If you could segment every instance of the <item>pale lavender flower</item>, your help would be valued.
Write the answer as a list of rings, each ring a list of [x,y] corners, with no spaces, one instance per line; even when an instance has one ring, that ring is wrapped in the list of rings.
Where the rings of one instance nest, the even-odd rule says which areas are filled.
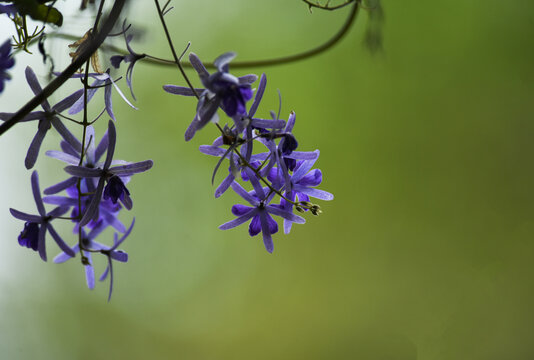
[[[87,91],[87,104],[92,99],[95,94],[100,88],[104,87],[104,100],[106,112],[114,121],[116,120],[112,106],[112,86],[114,87],[124,101],[131,107],[137,110],[137,109],[124,95],[111,76],[110,77],[109,68],[108,71],[104,73],[89,73],[89,77],[96,79],[90,86]],[[72,115],[79,113],[84,109],[84,94],[82,90],[81,95],[70,109],[68,113]],[[83,78],[86,74],[75,74],[70,77],[73,78]]]
[[[25,226],[18,239],[21,246],[25,246],[39,252],[40,257],[45,261],[47,260],[45,244],[45,238],[47,230],[60,248],[67,254],[72,257],[74,253],[54,229],[50,222],[55,218],[63,215],[68,211],[68,207],[58,207],[47,213],[40,193],[38,174],[34,171],[31,177],[31,181],[32,191],[38,212],[38,215],[32,215],[10,208],[11,214],[17,219],[25,221]]]

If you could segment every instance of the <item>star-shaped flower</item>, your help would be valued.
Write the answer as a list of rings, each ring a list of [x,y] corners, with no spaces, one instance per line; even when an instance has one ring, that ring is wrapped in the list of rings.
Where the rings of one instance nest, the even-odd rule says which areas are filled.
[[[33,139],[28,150],[25,160],[25,165],[27,169],[31,169],[35,165],[42,142],[49,129],[53,126],[63,138],[67,142],[73,147],[77,149],[81,149],[81,145],[77,139],[70,132],[61,121],[57,115],[72,106],[84,91],[79,90],[59,102],[52,107],[46,99],[41,104],[44,111],[33,111],[20,121],[25,122],[38,120],[38,130]],[[35,95],[41,93],[42,89],[33,70],[28,66],[25,71],[26,78],[30,87]],[[0,113],[0,120],[8,120],[14,113]]]
[[[282,209],[277,205],[268,205],[274,194],[270,194],[258,184],[253,176],[251,180],[254,186],[254,191],[250,193],[246,191],[243,187],[234,181],[231,186],[233,190],[249,203],[252,207],[239,204],[232,206],[232,212],[237,218],[219,226],[219,229],[224,230],[230,229],[240,225],[252,219],[249,226],[249,232],[250,236],[254,236],[262,231],[263,241],[266,249],[269,253],[273,253],[274,247],[271,235],[278,231],[278,225],[271,215],[275,215],[296,223],[305,223],[305,219],[290,212]]]
[[[233,118],[240,131],[244,128],[240,123],[242,115],[246,115],[246,102],[252,98],[252,93],[251,84],[257,80],[257,76],[252,74],[239,77],[229,74],[229,63],[237,54],[229,52],[221,55],[213,62],[219,71],[212,74],[208,72],[196,54],[191,53],[189,58],[192,65],[199,75],[200,79],[205,87],[205,89],[196,89],[197,94],[200,94],[196,115],[186,131],[185,136],[186,141],[191,140],[196,132],[205,126],[208,122],[212,121],[217,122],[216,112],[219,107],[229,116]],[[172,85],[166,85],[162,88],[167,92],[178,95],[189,96],[193,96],[194,92],[190,88]]]
[[[85,225],[94,219],[98,219],[98,211],[103,192],[115,203],[119,200],[129,211],[133,205],[128,191],[120,179],[120,177],[125,177],[149,170],[154,163],[150,160],[111,167],[116,141],[116,131],[113,122],[109,120],[108,127],[108,146],[105,161],[101,168],[91,168],[80,166],[69,166],[65,167],[65,171],[74,176],[81,178],[98,178],[98,183],[90,203],[86,209],[86,211],[80,222],[81,227]],[[103,187],[107,181],[106,191]]]
[[[25,226],[18,239],[21,246],[25,246],[39,252],[40,257],[45,261],[47,260],[45,244],[45,238],[47,230],[60,248],[67,254],[72,257],[74,253],[55,230],[50,222],[55,218],[60,217],[68,211],[68,207],[58,207],[47,213],[40,193],[38,174],[34,171],[31,177],[31,182],[32,190],[35,202],[39,215],[32,215],[10,208],[11,214],[17,219],[25,221]]]

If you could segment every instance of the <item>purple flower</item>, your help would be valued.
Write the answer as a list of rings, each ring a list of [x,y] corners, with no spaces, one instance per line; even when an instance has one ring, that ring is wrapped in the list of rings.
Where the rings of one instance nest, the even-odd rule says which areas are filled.
[[[25,122],[38,120],[38,129],[29,147],[25,160],[25,165],[27,169],[31,169],[35,165],[40,149],[42,143],[49,129],[53,126],[63,138],[66,141],[73,147],[80,151],[82,146],[77,139],[70,132],[61,121],[57,115],[73,105],[83,92],[80,90],[68,96],[52,107],[46,99],[41,104],[44,111],[33,111],[20,121]],[[26,78],[30,87],[35,95],[41,93],[42,89],[33,70],[28,66],[25,71]],[[14,113],[0,113],[0,120],[8,120]]]
[[[113,193],[115,189],[110,189],[115,181],[109,182],[113,176],[118,176],[122,177],[131,175],[149,170],[153,164],[152,160],[148,160],[140,162],[116,166],[110,168],[115,147],[116,141],[116,131],[113,122],[109,120],[108,127],[108,137],[109,141],[105,161],[102,168],[89,168],[81,166],[68,166],[64,168],[66,172],[74,176],[81,178],[98,178],[98,183],[90,203],[87,208],[85,213],[80,222],[81,227],[85,225],[94,219],[98,219],[98,211],[104,189],[104,185],[107,180],[108,183],[105,190],[108,194]],[[127,190],[122,192],[123,196],[119,194],[119,198],[124,206],[129,210],[132,208],[132,202]]]
[[[94,129],[91,125],[86,128],[85,147],[85,152],[82,165],[89,168],[96,168],[102,166],[102,165],[99,161],[108,146],[108,138],[107,131],[104,135],[97,146],[95,146],[96,141]],[[81,144],[76,139],[77,146],[73,147],[68,143],[63,140],[60,144],[62,151],[51,150],[46,152],[46,155],[64,162],[70,165],[77,165],[80,163],[81,153]],[[43,193],[48,195],[57,193],[70,187],[76,184],[78,178],[74,177],[69,177],[69,178],[45,189]],[[116,160],[111,163],[114,164],[124,164],[125,162],[120,160]]]
[[[16,218],[26,222],[23,230],[18,238],[19,244],[27,247],[39,252],[40,257],[45,261],[47,260],[45,245],[45,239],[47,230],[61,249],[70,256],[74,256],[74,253],[62,239],[52,226],[50,221],[65,214],[68,210],[68,207],[58,207],[46,214],[43,201],[41,197],[39,185],[38,174],[34,171],[31,177],[32,190],[35,202],[39,215],[32,215],[10,208],[11,214]]]
[[[192,122],[186,131],[185,136],[186,141],[191,140],[196,132],[202,128],[210,121],[217,122],[216,112],[220,106],[228,116],[233,118],[240,131],[244,128],[240,123],[241,117],[246,114],[246,102],[252,98],[252,93],[251,84],[257,80],[257,75],[248,75],[241,77],[236,77],[228,72],[229,68],[229,63],[237,54],[229,52],[221,55],[213,62],[219,71],[210,75],[198,57],[192,52],[189,57],[191,64],[198,74],[205,88],[196,90],[200,95],[196,114]],[[167,92],[178,95],[189,96],[193,96],[194,92],[190,88],[172,85],[166,85],[162,88]]]
[[[112,86],[113,86],[125,102],[131,107],[137,110],[135,106],[129,102],[115,82],[111,77],[108,71],[104,73],[89,73],[89,77],[96,79],[90,86],[87,92],[87,104],[93,97],[99,88],[104,88],[104,98],[106,113],[115,121],[116,119],[113,112],[112,103]],[[82,90],[81,95],[69,110],[68,113],[72,115],[79,113],[84,109],[84,94]],[[83,78],[86,74],[75,74],[70,78]]]
[[[329,192],[314,188],[322,182],[322,173],[320,169],[311,169],[318,158],[313,159],[302,161],[298,161],[293,173],[290,177],[289,181],[289,185],[286,190],[285,196],[294,202],[298,197],[298,201],[309,202],[310,197],[328,201],[334,199],[334,196]],[[267,178],[271,181],[276,182],[275,178],[281,176],[277,168],[273,168]],[[280,199],[280,206],[287,211],[292,211],[293,204],[288,202],[284,199]],[[284,231],[287,235],[291,230],[292,221],[284,219]],[[319,150],[315,150],[318,157],[319,155]]]
[[[307,152],[295,151],[298,144],[292,133],[293,128],[296,120],[296,116],[294,112],[291,112],[284,130],[278,134],[276,133],[267,134],[259,139],[270,151],[268,164],[262,169],[262,174],[265,175],[269,174],[272,168],[276,166],[280,174],[280,176],[275,179],[275,184],[277,187],[281,187],[286,184],[288,185],[286,191],[290,191],[291,183],[289,180],[289,172],[294,169],[297,160],[314,160],[318,158],[319,152]],[[281,138],[277,145],[274,140],[277,137]]]
[[[113,204],[116,204],[119,198],[123,204],[126,201],[132,202],[125,199],[129,198],[130,193],[122,181],[119,176],[113,175],[108,179],[108,183],[104,189],[103,198],[107,200],[107,198],[111,200]]]
[[[71,215],[72,221],[76,223],[73,232],[78,233],[80,225],[80,209],[79,205],[81,205],[81,212],[83,215],[93,199],[92,195],[86,195],[78,196],[78,188],[74,185],[66,189],[67,196],[45,196],[43,199],[44,203],[57,205],[69,208],[72,208]],[[119,203],[114,203],[109,199],[102,199],[98,208],[98,217],[91,220],[87,225],[88,229],[103,226],[104,228],[109,225],[113,227],[120,232],[125,232],[126,228],[122,222],[118,219],[118,215],[122,207]],[[95,191],[97,185],[92,178],[88,179],[82,179],[80,184],[82,194],[89,194]]]
[[[230,229],[240,225],[252,219],[249,226],[249,235],[254,236],[262,232],[263,240],[266,249],[269,253],[273,252],[274,247],[271,235],[278,231],[278,227],[271,215],[275,215],[296,223],[305,223],[305,219],[299,216],[293,214],[289,211],[282,209],[277,205],[268,205],[274,194],[265,193],[265,189],[261,188],[258,181],[254,176],[250,178],[255,190],[249,194],[241,185],[234,181],[231,186],[233,190],[249,203],[253,207],[237,204],[232,207],[232,212],[237,218],[219,226],[219,229],[224,230]]]
[[[240,162],[238,157],[230,155],[230,161],[229,174],[216,189],[215,194],[216,198],[220,197],[230,186],[235,181],[235,174],[244,171],[244,165]],[[228,155],[230,149],[226,149],[222,148],[224,142],[223,137],[218,137],[213,143],[212,145],[200,145],[199,150],[204,154],[218,157],[222,157],[215,169],[214,174],[222,160]],[[253,162],[266,160],[268,153],[261,153],[263,154],[252,155],[249,160]]]
[[[89,289],[93,289],[95,285],[94,267],[93,266],[92,253],[100,252],[108,257],[108,261],[111,258],[119,261],[126,262],[128,259],[128,255],[120,250],[116,250],[116,246],[113,248],[100,243],[94,240],[102,233],[106,226],[99,225],[91,230],[87,235],[84,230],[82,233],[82,249],[83,255],[87,259],[84,265],[85,270],[86,282]],[[71,258],[67,253],[63,252],[54,257],[54,262],[59,264],[65,262]],[[122,242],[129,234],[132,231],[135,220],[135,218],[132,223],[122,238]],[[74,253],[80,252],[80,244],[76,243],[71,249]],[[111,297],[112,280],[110,283],[110,295]],[[109,270],[109,262],[108,267],[105,271],[106,274]],[[117,238],[117,234],[115,234],[115,239]]]
[[[14,59],[11,55],[11,44],[9,38],[0,47],[0,93],[2,93],[4,89],[4,82],[11,79],[11,76],[6,71],[14,66]]]
[[[31,222],[26,222],[22,231],[19,235],[18,238],[19,245],[24,246],[28,248],[32,248],[34,251],[38,251],[39,226],[37,223]]]

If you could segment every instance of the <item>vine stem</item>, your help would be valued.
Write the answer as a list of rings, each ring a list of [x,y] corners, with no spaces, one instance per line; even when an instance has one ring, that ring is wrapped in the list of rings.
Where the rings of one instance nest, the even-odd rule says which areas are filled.
[[[344,3],[338,5],[332,6],[328,6],[329,1],[324,5],[319,4],[321,3],[314,3],[308,0],[302,0],[303,2],[307,4],[310,9],[313,8],[318,8],[322,10],[326,10],[331,11],[339,9],[344,7],[348,5],[353,2],[359,2],[359,0],[349,0]]]
[[[115,0],[113,6],[107,19],[103,24],[101,29],[88,44],[86,49],[59,75],[43,89],[40,93],[36,95],[27,103],[14,114],[11,118],[0,125],[0,136],[21,120],[50,96],[69,79],[91,56],[102,44],[118,19],[127,0]]]
[[[172,53],[174,60],[174,64],[176,64],[186,82],[195,95],[198,100],[199,96],[186,74],[181,64],[176,52],[165,21],[163,12],[162,11],[158,0],[154,0],[158,13],[161,22]]]

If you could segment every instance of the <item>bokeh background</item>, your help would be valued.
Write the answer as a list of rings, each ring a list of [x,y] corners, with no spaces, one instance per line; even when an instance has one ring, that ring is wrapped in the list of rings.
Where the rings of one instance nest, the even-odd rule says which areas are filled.
[[[118,135],[117,158],[135,161],[153,158],[155,168],[130,182],[135,208],[123,217],[126,223],[136,216],[135,230],[123,247],[130,255],[129,263],[115,266],[116,287],[111,303],[107,303],[108,283],[98,283],[94,291],[86,289],[83,268],[76,259],[60,265],[42,262],[36,254],[16,244],[22,223],[10,217],[8,207],[34,212],[29,173],[22,164],[36,124],[18,125],[2,137],[0,171],[0,358],[5,359],[262,359],[533,359],[534,162],[534,4],[531,0],[501,1],[384,1],[383,50],[373,53],[363,44],[370,17],[363,10],[347,37],[329,52],[297,64],[238,72],[268,73],[268,87],[259,115],[278,108],[277,88],[283,93],[282,115],[294,110],[298,116],[295,131],[302,150],[322,150],[317,165],[325,175],[321,188],[335,194],[335,201],[321,203],[324,212],[320,217],[307,216],[307,225],[294,226],[290,235],[276,234],[274,254],[266,253],[260,237],[249,238],[246,227],[223,232],[216,227],[233,218],[229,208],[239,199],[231,193],[214,200],[210,176],[216,160],[198,153],[198,145],[210,143],[217,133],[209,126],[187,144],[182,136],[194,113],[194,101],[162,92],[162,84],[184,84],[175,68],[138,64],[133,77],[139,111],[131,110],[115,95]],[[228,50],[237,51],[241,61],[293,53],[320,44],[339,28],[349,10],[310,13],[300,0],[220,1],[174,1],[175,9],[167,16],[176,46],[181,49],[191,40],[191,50],[207,61]],[[136,2],[128,17],[146,35],[132,45],[138,51],[171,58],[151,2]],[[0,98],[0,111],[13,111],[31,97],[23,76],[24,66],[32,63],[43,83],[47,73],[37,57],[19,56],[13,78]],[[46,158],[42,152],[37,164],[43,188],[62,178],[62,164]],[[78,13],[72,8],[64,31],[82,35],[91,19],[67,25]],[[60,67],[68,63],[66,42],[49,43]],[[49,136],[42,149],[58,149],[58,135]],[[11,24],[2,20],[0,41],[12,32]],[[60,250],[48,240],[49,258]],[[106,264],[96,262],[98,275]],[[67,239],[70,228],[61,228]]]

